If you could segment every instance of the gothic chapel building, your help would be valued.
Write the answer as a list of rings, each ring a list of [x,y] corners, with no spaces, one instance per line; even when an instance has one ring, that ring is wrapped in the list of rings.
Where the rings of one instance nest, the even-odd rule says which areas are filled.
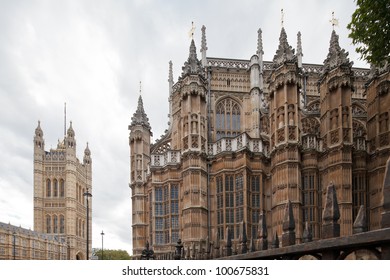
[[[51,149],[45,152],[45,142],[43,136],[43,131],[39,121],[34,138],[34,231],[48,236],[65,243],[67,250],[66,255],[68,259],[77,260],[87,259],[86,244],[89,239],[89,256],[92,244],[91,240],[92,232],[92,200],[85,195],[92,194],[92,164],[91,153],[87,142],[82,163],[76,156],[76,144],[75,133],[71,121],[63,141],[59,141],[56,149]],[[87,240],[87,232],[90,234]]]
[[[233,241],[237,243],[244,225],[249,239],[258,237],[260,216],[266,218],[268,239],[281,234],[285,205],[291,201],[296,224],[295,230],[297,243],[301,242],[305,222],[312,228],[313,239],[321,239],[322,213],[324,205],[326,187],[331,184],[335,186],[340,212],[340,236],[351,236],[353,222],[362,204],[369,220],[369,230],[380,228],[380,216],[383,203],[382,188],[386,161],[390,154],[390,129],[389,124],[390,102],[390,67],[366,69],[353,68],[346,51],[339,46],[339,39],[335,31],[331,32],[329,50],[322,65],[302,63],[301,33],[298,33],[296,54],[288,42],[285,28],[281,29],[278,48],[272,61],[263,61],[262,32],[258,31],[257,52],[248,60],[206,57],[207,48],[205,30],[202,26],[201,61],[197,57],[195,42],[191,41],[188,60],[184,64],[179,80],[174,84],[171,62],[169,72],[169,127],[164,135],[152,145],[151,141],[152,131],[140,97],[129,127],[133,252],[138,257],[148,241],[158,255],[171,252],[180,237],[185,247],[197,247],[207,239],[226,241],[228,228]]]

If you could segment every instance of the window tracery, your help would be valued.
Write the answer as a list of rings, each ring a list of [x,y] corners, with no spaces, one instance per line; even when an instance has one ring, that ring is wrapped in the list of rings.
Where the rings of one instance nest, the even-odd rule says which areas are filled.
[[[219,102],[216,107],[216,141],[224,137],[233,137],[237,136],[240,132],[240,126],[241,116],[240,107],[237,102],[230,98],[226,98]]]

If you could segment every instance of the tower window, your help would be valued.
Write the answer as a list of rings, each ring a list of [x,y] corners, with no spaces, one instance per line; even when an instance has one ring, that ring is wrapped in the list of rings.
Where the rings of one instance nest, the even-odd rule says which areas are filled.
[[[65,226],[65,222],[64,217],[62,214],[60,217],[60,233],[64,233]]]
[[[51,183],[50,179],[47,179],[46,184],[46,197],[51,197]]]
[[[65,195],[65,189],[64,180],[60,180],[60,197],[64,197]]]
[[[233,137],[237,136],[240,132],[240,108],[237,102],[230,98],[226,98],[218,103],[216,107],[216,134],[217,132],[216,139],[218,140],[224,137]]]
[[[47,215],[46,218],[46,231],[47,233],[51,233],[51,219],[50,215]]]
[[[54,197],[58,197],[58,182],[55,178],[53,184],[53,195]]]
[[[54,215],[53,218],[53,233],[58,233],[58,219],[56,215]]]

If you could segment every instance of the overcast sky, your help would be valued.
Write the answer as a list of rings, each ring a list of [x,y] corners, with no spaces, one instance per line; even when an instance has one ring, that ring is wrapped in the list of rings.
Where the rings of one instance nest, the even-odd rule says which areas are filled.
[[[149,118],[155,140],[168,128],[168,62],[172,60],[175,83],[188,56],[190,41],[188,34],[193,20],[196,28],[194,37],[199,57],[201,26],[206,25],[208,56],[225,58],[248,59],[256,52],[258,27],[263,30],[264,60],[272,60],[277,48],[281,25],[280,9],[284,9],[284,24],[290,45],[296,48],[297,31],[302,31],[303,63],[322,63],[327,56],[332,28],[330,22],[332,10],[340,21],[336,31],[340,36],[340,45],[348,51],[355,67],[368,67],[358,57],[348,37],[347,25],[355,8],[353,0],[312,1],[264,1],[258,0],[222,1],[154,1],[150,0],[124,1],[83,0],[79,1],[12,1],[0,0],[0,221],[33,229],[33,135],[39,119],[44,133],[45,149],[55,148],[58,140],[63,138],[64,125],[63,106],[67,102],[67,121],[72,121],[76,136],[78,157],[82,159],[85,146],[89,142],[93,163],[93,247],[101,247],[101,231],[105,231],[104,248],[132,250],[131,213],[131,192],[129,186],[129,134],[128,127],[131,117],[136,109],[139,92],[139,81],[142,81],[142,94],[145,110]]]

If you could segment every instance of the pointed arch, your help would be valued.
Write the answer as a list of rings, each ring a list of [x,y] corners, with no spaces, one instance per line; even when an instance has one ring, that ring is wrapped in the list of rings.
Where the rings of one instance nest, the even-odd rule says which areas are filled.
[[[60,197],[64,197],[65,195],[65,184],[63,179],[60,179],[60,189],[59,194],[60,192]]]
[[[58,233],[58,219],[57,215],[53,215],[53,233]]]
[[[46,215],[46,233],[51,233],[51,217],[50,215]]]
[[[59,180],[55,179],[53,181],[53,197],[58,197],[58,181]]]
[[[240,104],[232,98],[225,98],[221,100],[216,104],[215,122],[216,134],[216,140],[225,137],[234,137],[241,133],[241,111]]]
[[[65,219],[63,215],[60,215],[60,233],[65,233]]]
[[[47,179],[46,182],[46,197],[51,197],[51,183],[50,179]]]

